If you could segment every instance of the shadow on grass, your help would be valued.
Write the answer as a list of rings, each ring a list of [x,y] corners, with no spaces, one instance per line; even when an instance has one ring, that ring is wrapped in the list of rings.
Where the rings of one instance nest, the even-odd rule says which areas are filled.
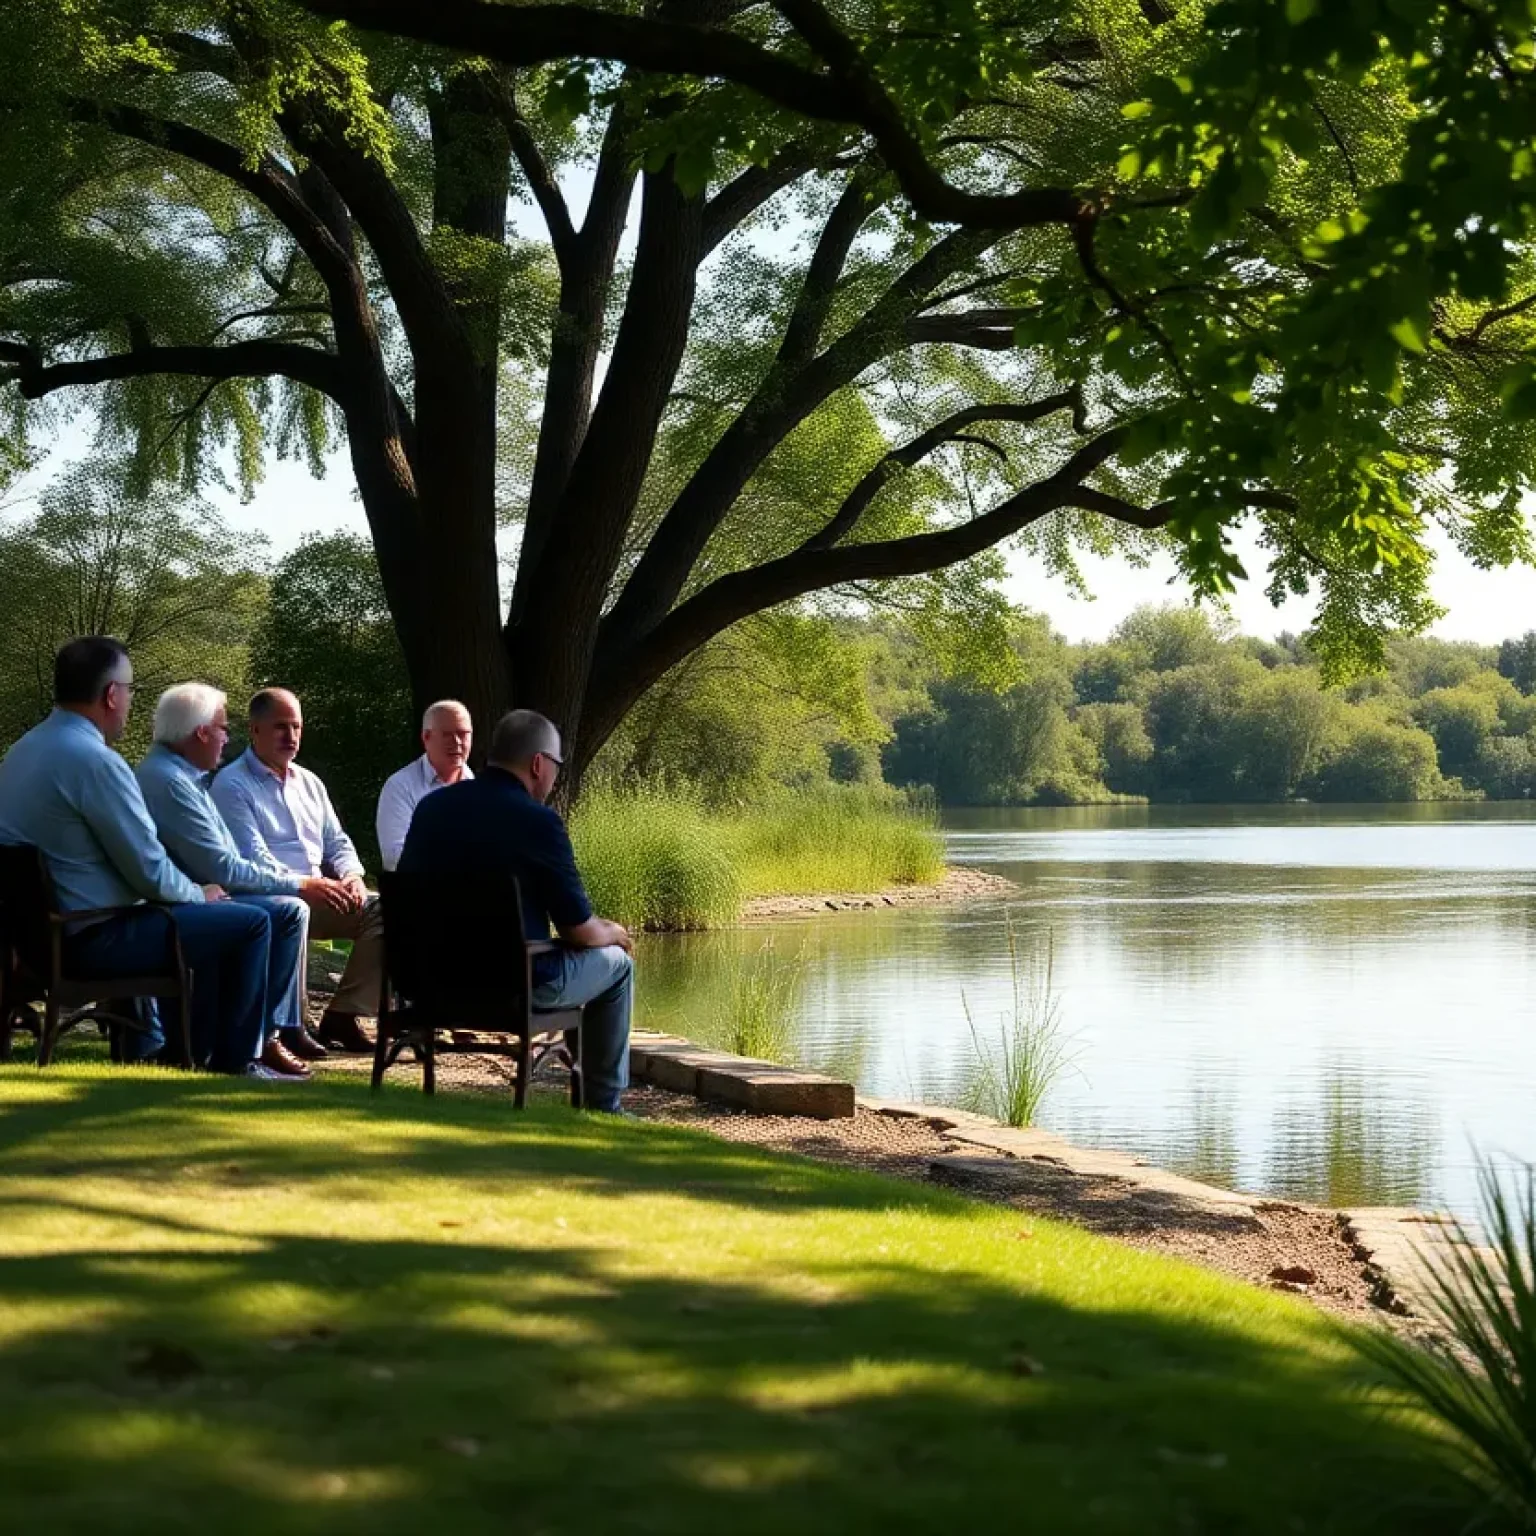
[[[1074,1239],[1081,1289],[1029,1285],[995,1257],[1018,1219],[922,1189],[767,1155],[681,1131],[392,1091],[373,1099],[355,1082],[255,1091],[215,1081],[143,1074],[61,1077],[0,1075],[0,1482],[16,1530],[116,1532],[666,1532],[936,1531],[959,1527],[1056,1532],[1440,1531],[1449,1528],[1414,1433],[1371,1409],[1345,1361],[1264,1297],[1257,1327],[1215,1310],[1181,1315],[1148,1279],[1107,1290],[1101,1272],[1115,1251]],[[804,1252],[766,1257],[722,1269],[715,1259],[735,1246],[752,1257],[773,1214],[801,1223]],[[181,1178],[205,1193],[174,1211],[149,1208]],[[581,1199],[580,1234],[561,1230],[563,1204]],[[335,1212],[288,1204],[307,1190]],[[1167,1273],[1137,1255],[1135,1275]]]

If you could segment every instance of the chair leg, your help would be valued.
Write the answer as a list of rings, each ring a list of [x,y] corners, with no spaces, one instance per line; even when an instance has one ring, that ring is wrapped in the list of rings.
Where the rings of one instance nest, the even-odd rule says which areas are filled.
[[[518,1038],[518,1048],[516,1058],[516,1073],[514,1085],[513,1108],[524,1109],[532,1070],[532,1043],[531,1028],[525,1030]]]
[[[37,1066],[42,1067],[50,1064],[60,1027],[60,1016],[58,1006],[51,993],[45,998],[43,1026],[39,1035],[37,1053]]]
[[[388,1050],[392,1024],[392,1020],[388,1011],[382,1011],[376,1022],[376,1043],[371,1078],[371,1087],[374,1092],[381,1089],[388,1063]]]
[[[436,1065],[435,1030],[429,1026],[424,1032],[423,1063],[423,1090],[426,1095],[435,1095],[436,1087]]]
[[[186,970],[185,983],[178,998],[179,1051],[181,1069],[189,1072],[195,1069],[192,1039],[192,991],[195,979],[192,971]]]

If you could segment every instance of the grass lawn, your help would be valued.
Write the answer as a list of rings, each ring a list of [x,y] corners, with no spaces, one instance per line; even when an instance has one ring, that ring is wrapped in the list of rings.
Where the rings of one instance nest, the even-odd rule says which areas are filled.
[[[395,1088],[374,1099],[355,1079],[282,1087],[70,1066],[0,1069],[0,1501],[6,1529],[44,1533],[578,1533],[1030,1532],[1185,1533],[1450,1530],[1444,1509],[1426,1511],[1425,1441],[1370,1403],[1331,1324],[1307,1306],[1051,1224],[923,1188],[751,1150],[673,1128],[582,1117],[551,1103],[518,1116],[502,1104]]]

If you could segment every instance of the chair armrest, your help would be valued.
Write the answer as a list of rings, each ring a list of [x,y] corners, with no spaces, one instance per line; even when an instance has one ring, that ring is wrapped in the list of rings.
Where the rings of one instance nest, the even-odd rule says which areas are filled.
[[[534,955],[559,952],[567,948],[563,941],[543,940],[526,940],[525,945],[526,951],[530,956]]]

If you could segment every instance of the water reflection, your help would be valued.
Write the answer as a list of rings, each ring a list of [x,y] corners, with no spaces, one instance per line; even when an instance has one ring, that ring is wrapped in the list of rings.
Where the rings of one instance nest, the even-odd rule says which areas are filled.
[[[1536,806],[1350,809],[1324,807],[970,813],[951,835],[953,857],[994,869],[1020,884],[1011,910],[1027,954],[1051,936],[1065,1028],[1077,1038],[1079,1072],[1062,1081],[1045,1104],[1044,1123],[1082,1141],[1122,1147],[1211,1181],[1333,1203],[1445,1203],[1468,1213],[1475,1204],[1471,1144],[1536,1158]],[[979,1019],[994,1020],[1011,999],[1002,905],[829,914],[776,927],[778,951],[805,955],[792,1047],[799,1060],[851,1076],[867,1092],[954,1104],[970,1078],[972,1049],[960,995]],[[762,948],[763,929],[645,941],[640,1023],[712,1039],[731,971]]]

